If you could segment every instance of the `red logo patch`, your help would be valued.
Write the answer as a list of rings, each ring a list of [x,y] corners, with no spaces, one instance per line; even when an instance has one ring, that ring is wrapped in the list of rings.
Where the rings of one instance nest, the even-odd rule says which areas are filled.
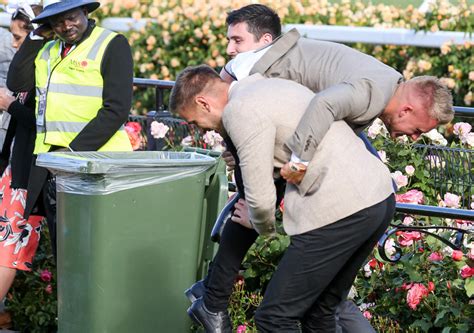
[[[82,60],[84,61],[81,61],[81,66],[83,67],[87,67],[88,66],[88,62],[86,60]]]

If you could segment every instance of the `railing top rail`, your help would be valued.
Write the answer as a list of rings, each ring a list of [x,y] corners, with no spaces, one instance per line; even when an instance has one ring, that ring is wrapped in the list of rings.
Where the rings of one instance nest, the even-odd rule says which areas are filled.
[[[297,28],[301,35],[311,39],[322,40],[345,43],[355,43],[357,42],[369,44],[396,45],[402,45],[433,48],[438,48],[447,42],[457,45],[461,45],[467,42],[473,43],[474,39],[472,35],[466,32],[448,31],[427,32],[423,31],[416,31],[412,29],[394,28],[366,27],[342,26],[316,25],[292,24],[288,24],[283,27],[283,31],[288,31],[293,28]]]
[[[470,118],[474,118],[474,107],[467,107],[455,106],[453,107],[456,116],[466,117]]]
[[[175,82],[174,81],[160,80],[150,79],[138,78],[134,78],[133,80],[133,84],[137,86],[152,87],[158,88],[161,89],[172,89],[172,86],[173,88]]]

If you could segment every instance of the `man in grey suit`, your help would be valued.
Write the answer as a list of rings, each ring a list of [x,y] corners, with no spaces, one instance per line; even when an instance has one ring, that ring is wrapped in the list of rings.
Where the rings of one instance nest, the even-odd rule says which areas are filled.
[[[269,285],[262,304],[255,317],[260,332],[299,332],[298,324],[302,325],[304,331],[335,331],[335,309],[352,283],[358,270],[392,218],[394,207],[393,189],[390,174],[385,165],[367,151],[364,145],[345,122],[339,120],[331,125],[309,165],[301,186],[288,184],[285,196],[284,229],[291,237],[291,243]],[[186,120],[204,128],[214,129],[231,138],[236,148],[239,159],[252,228],[262,235],[274,235],[275,197],[274,176],[279,176],[279,169],[288,161],[291,153],[284,143],[290,138],[314,94],[308,89],[291,81],[278,79],[264,79],[258,73],[236,83],[231,87],[207,66],[186,68],[178,77],[170,99],[170,108]]]

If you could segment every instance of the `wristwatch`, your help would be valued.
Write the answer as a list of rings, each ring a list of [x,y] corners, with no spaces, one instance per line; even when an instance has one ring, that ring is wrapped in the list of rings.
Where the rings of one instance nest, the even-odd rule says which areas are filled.
[[[293,162],[289,162],[289,167],[291,171],[295,172],[299,172],[301,173],[306,171],[306,167],[307,166],[303,165]]]

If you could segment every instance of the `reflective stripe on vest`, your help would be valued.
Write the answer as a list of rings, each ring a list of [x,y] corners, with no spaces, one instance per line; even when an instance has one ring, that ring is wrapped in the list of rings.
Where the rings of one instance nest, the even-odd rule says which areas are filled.
[[[95,27],[89,37],[78,45],[62,60],[60,54],[60,41],[54,41],[47,43],[39,53],[35,61],[36,71],[37,113],[39,98],[42,92],[46,92],[46,106],[43,126],[37,125],[37,135],[35,145],[35,154],[49,151],[52,145],[64,147],[68,147],[71,142],[87,125],[93,119],[97,116],[98,110],[103,107],[103,80],[100,70],[102,59],[107,46],[117,34],[99,27]],[[129,138],[123,126],[98,150],[103,151],[132,151]]]

